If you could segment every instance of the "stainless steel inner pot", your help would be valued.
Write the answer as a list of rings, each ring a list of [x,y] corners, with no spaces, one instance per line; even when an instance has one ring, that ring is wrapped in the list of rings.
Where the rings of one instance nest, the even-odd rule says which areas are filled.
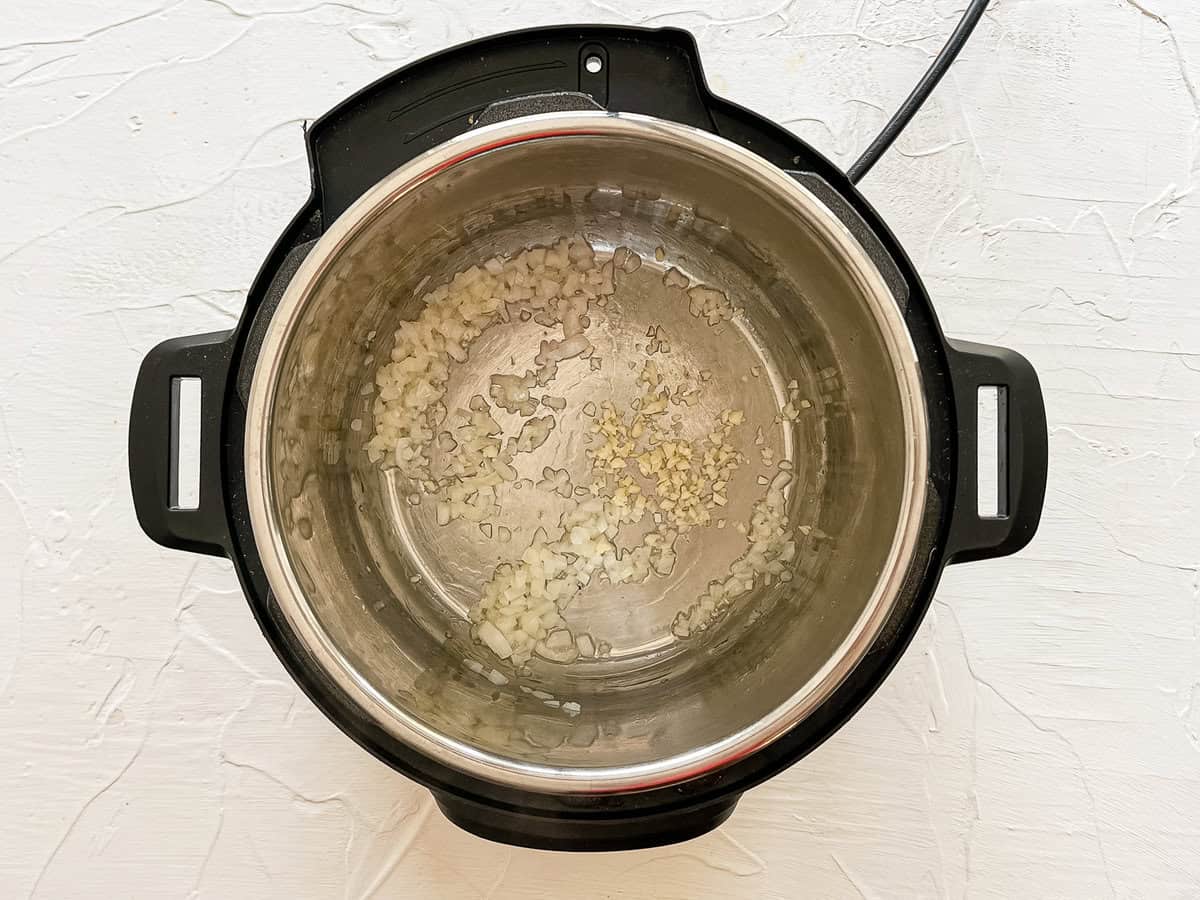
[[[378,184],[326,231],[291,282],[268,328],[254,375],[247,420],[246,484],[255,538],[276,602],[317,665],[375,722],[406,743],[460,770],[511,786],[564,793],[630,790],[679,781],[745,756],[783,734],[824,700],[867,650],[889,612],[911,557],[924,499],[927,458],[924,407],[914,348],[884,279],[851,233],[812,193],[757,155],[705,132],[654,119],[597,112],[531,116],[471,131],[412,161]],[[611,645],[609,657],[563,665],[536,660],[519,674],[470,638],[465,616],[498,562],[520,556],[537,526],[552,528],[566,500],[531,489],[505,496],[503,522],[515,532],[509,545],[484,538],[474,523],[435,524],[433,502],[412,506],[395,472],[369,462],[361,446],[372,433],[371,397],[363,394],[400,321],[416,317],[419,293],[468,265],[571,235],[584,235],[601,254],[628,245],[645,259],[588,329],[603,368],[572,359],[548,390],[569,400],[550,441],[516,463],[521,475],[537,480],[545,465],[568,469],[578,484],[585,470],[583,405],[608,398],[628,409],[649,328],[660,324],[670,338],[671,354],[655,358],[673,373],[711,371],[700,406],[687,410],[684,428],[702,434],[722,408],[746,411],[739,447],[749,458],[730,485],[726,529],[702,528],[681,539],[672,575],[618,588],[595,581],[565,611],[571,626]],[[755,425],[778,456],[795,462],[787,506],[799,545],[791,583],[755,588],[706,633],[679,639],[670,623],[746,546],[735,527],[764,492]],[[490,373],[524,371],[546,329],[515,319],[487,330],[452,376],[445,405],[452,410],[487,388]],[[692,317],[661,276],[671,266],[730,295],[743,311],[718,329]],[[796,422],[774,422],[794,378],[809,405]]]

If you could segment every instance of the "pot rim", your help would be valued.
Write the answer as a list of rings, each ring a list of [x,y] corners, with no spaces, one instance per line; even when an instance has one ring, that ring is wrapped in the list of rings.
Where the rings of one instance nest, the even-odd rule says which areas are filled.
[[[421,753],[471,775],[512,787],[558,794],[591,794],[648,789],[682,782],[727,766],[760,750],[790,731],[827,700],[868,651],[893,609],[917,545],[924,511],[928,465],[928,424],[918,358],[899,305],[872,258],[846,225],[805,186],[765,159],[729,141],[696,128],[646,116],[590,111],[533,115],[478,128],[451,139],[407,163],[376,184],[328,227],[291,279],[267,327],[255,367],[248,400],[244,452],[246,496],[254,539],[270,589],[283,616],[314,662],[360,710],[387,733]],[[625,766],[575,767],[539,765],[490,753],[437,732],[394,704],[352,666],[321,626],[287,557],[268,471],[272,411],[282,365],[291,336],[314,290],[340,253],[392,203],[441,172],[485,152],[532,141],[584,135],[615,135],[669,143],[710,156],[760,182],[804,218],[841,258],[866,299],[892,361],[900,395],[906,437],[905,481],[897,525],[885,565],[869,600],[846,638],[820,669],[768,715],[717,742],[659,760]]]

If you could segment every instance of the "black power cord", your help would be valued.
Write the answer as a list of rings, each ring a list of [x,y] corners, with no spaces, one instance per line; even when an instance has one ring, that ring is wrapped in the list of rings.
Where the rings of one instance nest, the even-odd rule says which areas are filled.
[[[908,97],[882,130],[847,172],[850,181],[856,184],[869,172],[905,128],[933,91],[962,49],[985,11],[989,0],[972,0],[958,25],[937,57]]]

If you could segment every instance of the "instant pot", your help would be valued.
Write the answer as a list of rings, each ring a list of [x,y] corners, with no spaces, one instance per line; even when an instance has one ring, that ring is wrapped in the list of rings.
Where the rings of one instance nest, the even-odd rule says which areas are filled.
[[[155,346],[141,365],[132,406],[128,457],[136,511],[146,534],[164,546],[231,559],[258,625],[293,678],[330,720],[377,758],[430,789],[447,818],[479,836],[522,846],[578,850],[630,849],[686,840],[725,821],[743,792],[794,763],[835,732],[882,683],[925,614],[944,565],[1013,554],[1031,540],[1040,518],[1047,468],[1046,420],[1038,379],[1029,363],[1011,350],[945,339],[914,266],[846,174],[784,128],[713,95],[706,87],[694,41],[685,31],[598,27],[542,28],[473,42],[408,66],[366,88],[313,124],[306,133],[313,193],[268,255],[234,331],[177,338]],[[367,455],[374,373],[382,360],[402,358],[389,336],[419,313],[421,292],[468,268],[575,234],[598,254],[646,260],[638,272],[623,273],[610,310],[592,316],[602,387],[572,383],[561,390],[568,408],[544,459],[569,467],[586,455],[564,435],[594,400],[629,405],[625,357],[647,349],[629,335],[691,334],[673,348],[677,364],[704,373],[714,410],[742,406],[777,426],[789,493],[778,509],[802,533],[785,576],[727,604],[718,623],[680,631],[678,611],[736,551],[734,531],[680,545],[680,562],[654,588],[634,585],[571,608],[611,636],[605,652],[523,667],[487,655],[469,626],[469,596],[506,553],[470,526],[442,521]],[[188,377],[201,380],[199,498],[194,509],[178,504],[179,388]],[[488,373],[528,348],[536,323],[514,321],[498,328],[446,391],[463,406]],[[980,514],[978,396],[984,386],[999,389],[999,512]],[[674,278],[739,299],[739,314],[709,331],[676,304]],[[518,526],[542,527],[532,488],[514,506]],[[752,513],[749,487],[730,490],[730,519]],[[745,438],[743,457],[761,452]]]

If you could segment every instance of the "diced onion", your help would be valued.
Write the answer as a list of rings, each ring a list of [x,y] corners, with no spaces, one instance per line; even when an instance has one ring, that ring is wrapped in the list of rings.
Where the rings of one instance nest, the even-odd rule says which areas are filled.
[[[510,543],[513,530],[496,523],[506,483],[518,490],[534,483],[520,475],[516,454],[535,452],[547,442],[557,423],[554,415],[535,416],[539,406],[562,414],[567,399],[538,391],[555,380],[561,363],[587,358],[589,371],[600,371],[602,362],[586,332],[615,289],[613,279],[639,270],[643,258],[625,246],[603,260],[586,240],[562,238],[549,247],[534,247],[511,257],[492,257],[427,291],[423,280],[420,313],[397,329],[389,356],[360,393],[373,396],[374,432],[364,448],[369,460],[393,465],[413,483],[407,496],[415,507],[422,491],[436,496],[434,519],[442,527],[462,519],[475,524],[485,539]],[[699,438],[685,439],[682,414],[666,415],[671,407],[696,407],[711,370],[674,385],[650,358],[637,375],[640,393],[629,410],[619,410],[608,400],[583,404],[590,483],[572,484],[568,470],[545,467],[537,487],[567,501],[555,535],[538,530],[518,558],[497,566],[470,614],[474,637],[497,657],[520,667],[536,656],[554,664],[609,656],[611,645],[568,630],[562,611],[596,578],[616,585],[672,576],[677,562],[676,541],[687,530],[714,524],[714,512],[727,505],[729,484],[745,458],[735,447],[734,432],[746,422],[742,410],[724,409]],[[676,619],[672,629],[680,638],[708,629],[735,599],[751,592],[758,578],[789,581],[797,547],[787,529],[785,492],[792,478],[790,461],[781,461],[764,497],[753,508],[749,523],[734,523],[747,539],[747,550]],[[542,340],[527,369],[490,374],[486,397],[478,394],[451,419],[443,403],[453,366],[467,362],[472,344],[489,328],[512,319],[560,328],[561,336]],[[668,267],[662,283],[686,293],[690,313],[714,326],[732,318],[737,311],[727,295]],[[808,403],[792,380],[780,419],[795,420]],[[649,512],[653,525],[632,547],[618,544],[623,526],[641,524]],[[649,355],[670,354],[671,346],[661,325],[649,327]],[[515,435],[501,426],[494,408],[523,417]],[[754,437],[765,465],[775,465],[761,426]],[[485,674],[494,684],[506,684],[509,676],[493,669]],[[571,716],[580,713],[580,704],[567,700],[560,707]],[[365,423],[355,418],[349,427],[360,431]]]

